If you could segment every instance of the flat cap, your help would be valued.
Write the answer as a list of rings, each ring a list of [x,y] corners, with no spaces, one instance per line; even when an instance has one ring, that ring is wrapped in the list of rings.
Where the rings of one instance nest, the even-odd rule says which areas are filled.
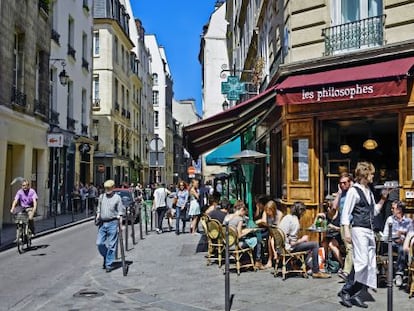
[[[115,182],[112,180],[107,180],[106,182],[105,180],[104,187],[105,188],[111,188],[115,186]]]

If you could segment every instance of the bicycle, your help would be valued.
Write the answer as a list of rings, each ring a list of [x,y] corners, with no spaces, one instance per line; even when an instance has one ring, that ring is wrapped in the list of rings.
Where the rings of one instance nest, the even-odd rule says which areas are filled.
[[[15,215],[16,233],[16,244],[19,254],[21,254],[25,251],[24,248],[24,244],[26,244],[26,250],[30,248],[31,246],[32,233],[28,225],[29,217],[27,212],[23,211],[24,212],[20,212]]]

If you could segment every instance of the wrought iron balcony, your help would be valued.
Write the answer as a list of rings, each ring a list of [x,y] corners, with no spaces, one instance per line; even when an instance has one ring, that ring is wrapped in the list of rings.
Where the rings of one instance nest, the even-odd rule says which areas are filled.
[[[76,120],[69,117],[67,117],[67,130],[74,132],[76,129],[76,122],[77,122]]]
[[[127,109],[123,108],[122,109],[121,115],[125,117],[126,117],[126,110]]]
[[[47,15],[49,12],[49,4],[50,0],[40,0],[38,1],[38,5],[39,9],[42,9]]]
[[[130,111],[127,111],[126,113],[126,117],[127,119],[131,119],[131,115]]]
[[[81,133],[82,135],[86,135],[87,137],[88,133],[88,125],[82,124],[81,127]]]
[[[381,15],[352,22],[323,29],[322,31],[322,35],[325,39],[325,55],[332,55],[336,52],[353,50],[363,48],[383,45],[385,15]]]
[[[69,43],[68,45],[68,50],[67,54],[73,58],[74,59],[76,59],[76,51]]]
[[[50,124],[57,125],[59,124],[59,113],[56,111],[52,109],[51,111],[50,118]]]
[[[93,98],[92,105],[92,111],[99,111],[100,109],[100,100],[99,98],[95,98],[94,100]]]
[[[87,11],[88,13],[90,9],[89,6],[88,1],[87,0],[83,0],[83,9]]]
[[[52,29],[51,32],[51,39],[57,44],[60,46],[60,35],[56,30]]]
[[[27,98],[26,94],[19,90],[15,87],[12,87],[11,101],[13,105],[15,105],[22,108],[26,108],[27,107],[26,96]]]
[[[46,117],[47,111],[47,104],[38,100],[35,99],[34,102],[34,113],[40,116],[45,117]]]
[[[120,108],[119,103],[117,102],[115,102],[115,111],[119,112]]]
[[[82,56],[82,68],[87,69],[85,70],[89,71],[89,65],[88,61],[84,58]]]

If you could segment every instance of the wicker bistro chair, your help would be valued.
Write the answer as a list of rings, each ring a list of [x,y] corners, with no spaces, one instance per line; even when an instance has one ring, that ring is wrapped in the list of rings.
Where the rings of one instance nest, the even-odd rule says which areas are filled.
[[[276,251],[278,252],[278,255],[276,261],[274,273],[274,277],[277,277],[278,273],[281,272],[283,281],[285,280],[288,273],[299,273],[303,275],[306,279],[308,276],[306,269],[306,258],[309,251],[292,252],[286,249],[285,245],[286,237],[284,231],[279,228],[275,226],[271,226],[273,227],[269,227],[269,234],[273,237]],[[295,261],[300,261],[300,269],[295,269]],[[279,264],[280,258],[282,261],[282,267],[280,272],[279,270]]]
[[[413,244],[410,248],[409,254],[408,273],[408,286],[409,298],[412,298],[414,294],[414,246]]]
[[[210,219],[209,217],[204,217],[202,220],[202,225],[207,237],[208,244],[207,265],[211,265],[211,260],[213,259],[218,261],[219,267],[221,267],[222,263],[224,247],[222,225],[220,222],[214,219]],[[217,256],[214,254],[217,253]]]
[[[255,263],[253,257],[253,249],[249,247],[242,247],[242,243],[238,237],[237,230],[229,225],[229,256],[233,255],[235,259],[237,275],[240,275],[240,268],[247,268],[252,267],[255,272],[256,270]],[[248,254],[250,261],[245,264],[241,264],[240,259],[244,254]],[[223,241],[226,242],[225,237],[226,229],[224,225],[222,228]]]

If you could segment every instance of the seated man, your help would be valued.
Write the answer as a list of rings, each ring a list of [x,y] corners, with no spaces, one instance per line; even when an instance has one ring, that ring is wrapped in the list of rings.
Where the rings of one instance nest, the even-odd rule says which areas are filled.
[[[228,206],[225,202],[221,202],[220,205],[218,205],[208,213],[207,213],[210,218],[211,219],[215,219],[222,223],[224,222],[224,220],[228,213]]]
[[[397,286],[402,286],[402,281],[403,273],[407,266],[407,256],[404,251],[403,247],[405,238],[409,230],[412,225],[412,220],[404,215],[405,204],[400,201],[393,201],[391,207],[392,211],[392,215],[387,218],[384,228],[383,232],[385,237],[388,237],[389,233],[389,224],[392,223],[392,235],[393,243],[392,241],[393,250],[398,251],[397,266],[395,281]]]
[[[305,235],[298,239],[298,233],[300,229],[300,225],[299,220],[301,216],[305,213],[306,209],[305,205],[301,202],[295,202],[291,208],[291,213],[283,217],[280,223],[279,228],[285,232],[286,238],[286,249],[293,252],[306,251],[311,251],[312,255],[312,278],[328,278],[332,277],[328,274],[324,273],[319,270],[319,259],[318,253],[319,247],[318,243],[309,241],[309,237]]]

